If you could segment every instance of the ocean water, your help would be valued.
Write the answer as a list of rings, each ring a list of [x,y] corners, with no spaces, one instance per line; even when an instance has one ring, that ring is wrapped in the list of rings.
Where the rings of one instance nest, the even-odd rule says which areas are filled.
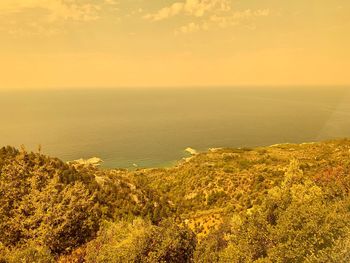
[[[346,137],[350,137],[350,87],[230,87],[220,88],[207,88],[158,88],[80,89],[34,90],[0,91],[0,146],[10,145],[18,147],[23,144],[29,150],[36,150],[40,143],[45,154],[61,158],[65,161],[96,156],[104,159],[104,167],[132,167],[135,163],[140,167],[156,167],[169,165],[186,156],[184,149],[190,147],[200,150],[205,150],[211,147],[245,147],[262,146],[280,143],[296,143]]]

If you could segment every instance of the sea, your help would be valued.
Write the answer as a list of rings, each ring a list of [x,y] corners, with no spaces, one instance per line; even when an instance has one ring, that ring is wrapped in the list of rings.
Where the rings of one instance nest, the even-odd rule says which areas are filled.
[[[19,147],[23,145],[29,151],[37,151],[40,145],[43,153],[67,161],[83,158],[100,157],[103,161],[103,168],[134,168],[165,167],[173,165],[189,154],[184,151],[188,146],[202,152],[210,148],[225,147],[246,147],[265,146],[282,143],[298,143],[350,137],[350,87],[323,86],[301,87],[275,87],[200,87],[116,88],[44,89],[0,90],[0,147],[8,145]]]

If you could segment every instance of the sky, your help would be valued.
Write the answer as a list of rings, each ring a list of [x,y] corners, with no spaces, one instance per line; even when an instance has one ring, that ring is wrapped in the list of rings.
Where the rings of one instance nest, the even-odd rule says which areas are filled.
[[[327,85],[350,85],[350,0],[295,0],[291,1],[271,0],[90,0],[0,0],[0,89],[29,88],[131,87],[225,86],[252,85],[256,86]]]

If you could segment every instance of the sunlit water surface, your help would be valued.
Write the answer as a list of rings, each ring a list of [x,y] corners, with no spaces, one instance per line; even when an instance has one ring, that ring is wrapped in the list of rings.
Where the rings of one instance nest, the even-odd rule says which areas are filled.
[[[0,91],[0,146],[12,145],[17,147],[22,144],[29,150],[36,150],[38,145],[42,145],[43,153],[61,158],[65,161],[96,156],[104,159],[104,167],[132,167],[135,163],[140,167],[166,166],[185,156],[184,148],[190,147],[200,150],[205,150],[211,147],[248,147],[290,142],[297,143],[344,137],[350,137],[350,89],[330,87],[276,87],[270,88],[254,87],[217,88],[206,88],[109,89],[63,90]]]

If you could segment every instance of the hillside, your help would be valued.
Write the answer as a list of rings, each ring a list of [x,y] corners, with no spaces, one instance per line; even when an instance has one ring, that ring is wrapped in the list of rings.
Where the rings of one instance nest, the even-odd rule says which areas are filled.
[[[262,203],[270,189],[281,184],[292,159],[297,160],[298,166],[303,173],[304,177],[317,181],[321,185],[324,180],[341,180],[341,184],[346,184],[350,170],[350,140],[339,140],[326,142],[297,144],[283,144],[267,147],[232,149],[214,149],[193,156],[188,160],[183,160],[175,167],[163,169],[150,169],[137,171],[132,174],[150,188],[159,190],[161,195],[168,198],[173,202],[183,217],[187,217],[203,221],[203,216],[209,218],[215,216],[217,222],[222,222],[217,218],[230,214],[244,211]],[[330,185],[324,185],[327,189]]]
[[[211,149],[180,161],[173,167],[130,171],[123,169],[103,169],[87,165],[67,164],[58,159],[9,147],[0,148],[0,240],[0,262],[350,262],[350,196],[350,139],[315,143],[295,144],[284,144],[267,147],[232,149]]]

